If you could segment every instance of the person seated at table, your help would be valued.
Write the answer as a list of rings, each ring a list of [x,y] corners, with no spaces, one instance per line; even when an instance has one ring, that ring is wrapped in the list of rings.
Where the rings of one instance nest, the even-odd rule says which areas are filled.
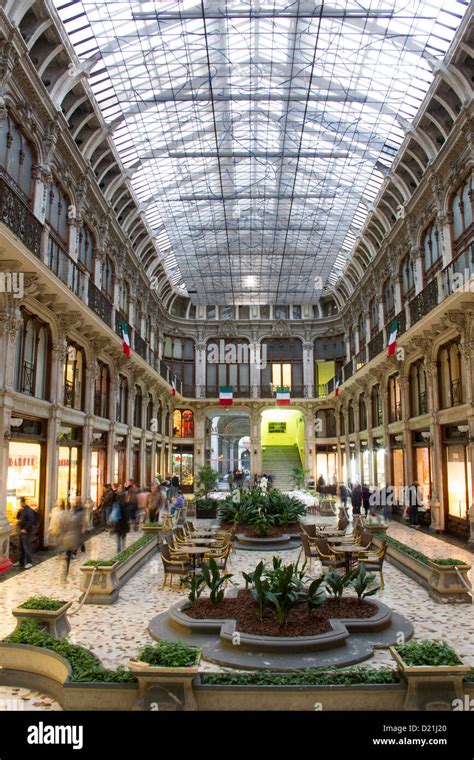
[[[183,493],[181,489],[179,489],[178,492],[177,497],[175,501],[171,507],[170,512],[171,516],[173,516],[177,510],[181,509],[184,507],[185,501]]]

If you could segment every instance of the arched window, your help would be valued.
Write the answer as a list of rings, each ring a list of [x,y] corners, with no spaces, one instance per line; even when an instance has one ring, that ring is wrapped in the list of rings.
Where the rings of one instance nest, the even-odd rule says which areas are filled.
[[[102,269],[102,279],[101,284],[102,290],[108,298],[109,300],[113,300],[113,278],[114,270],[113,263],[110,257],[107,256],[103,264]]]
[[[49,396],[49,381],[51,344],[49,326],[36,316],[31,314],[22,308],[22,320],[17,337],[15,363],[15,388],[18,392],[47,400]]]
[[[176,409],[173,414],[173,436],[181,438],[190,438],[194,437],[194,416],[192,410],[184,410]]]
[[[335,377],[345,363],[345,348],[344,335],[341,333],[336,335],[316,338],[314,342],[315,378],[315,396],[321,398],[326,396],[326,385],[331,379]]]
[[[32,169],[34,161],[34,155],[32,146],[9,116],[0,122],[0,165],[10,178],[23,193],[26,200],[30,201],[32,197]]]
[[[319,438],[336,437],[336,418],[334,409],[321,409],[316,412],[315,423],[315,427],[316,437]]]
[[[151,429],[153,417],[153,408],[154,404],[153,395],[150,393],[148,393],[148,399],[146,411],[146,427],[149,431]],[[156,430],[153,432],[157,432]]]
[[[400,421],[402,419],[401,400],[401,391],[399,375],[398,373],[389,377],[388,382],[389,412],[389,421],[392,422]]]
[[[415,417],[424,414],[428,411],[427,400],[426,377],[423,359],[419,359],[410,366],[409,378],[410,384],[410,410],[411,416]]]
[[[471,227],[473,222],[473,205],[474,175],[470,175],[464,182],[454,195],[451,207],[453,222],[453,236],[455,243],[459,244],[460,240]]]
[[[371,395],[372,415],[372,425],[375,427],[383,424],[383,416],[382,405],[380,395],[380,389],[378,383],[372,387]]]
[[[461,357],[458,338],[449,342],[440,348],[438,355],[438,369],[439,395],[440,409],[448,408],[463,403],[463,394],[461,364]]]
[[[163,348],[163,359],[165,363],[170,369],[183,383],[183,394],[187,396],[195,396],[195,347],[193,339],[168,336],[165,336]]]
[[[70,204],[70,200],[58,182],[54,179],[51,180],[47,196],[46,220],[50,226],[52,234],[56,243],[58,243],[67,253],[68,237],[68,226],[67,222],[68,216],[68,211]]]
[[[425,284],[432,279],[437,270],[441,267],[442,262],[438,228],[436,223],[434,223],[429,226],[425,232],[422,240],[424,280]]]
[[[218,397],[220,386],[231,386],[235,397],[244,397],[249,395],[250,389],[250,352],[248,340],[232,339],[218,339],[210,339],[206,347],[206,397]]]
[[[394,286],[390,278],[387,278],[384,283],[382,295],[383,299],[384,319],[384,323],[386,324],[392,320],[395,314]]]
[[[289,387],[293,396],[302,397],[304,393],[303,384],[303,369],[302,346],[301,340],[294,338],[270,338],[262,340],[262,369],[260,373],[261,383],[261,397],[272,397],[277,387]]]
[[[130,289],[129,285],[126,280],[123,280],[121,289],[120,300],[120,310],[125,318],[128,323],[129,318],[130,298]]]
[[[340,435],[343,436],[345,435],[345,417],[343,409],[341,408],[339,415],[340,431]]]
[[[64,368],[64,406],[77,409],[83,409],[84,396],[85,363],[84,350],[68,339],[67,342],[66,356]]]
[[[134,407],[133,422],[134,426],[141,428],[142,426],[142,407],[143,399],[142,390],[140,386],[136,384],[135,389]]]
[[[97,416],[108,418],[109,414],[110,380],[110,373],[108,365],[99,360],[97,363],[97,373],[95,383],[94,412]]]
[[[83,225],[79,231],[78,242],[78,261],[91,275],[93,272],[93,260],[94,238],[91,231],[87,225]]]
[[[141,338],[142,334],[142,323],[143,311],[141,301],[137,299],[135,305],[135,334],[138,334]]]
[[[351,434],[355,432],[355,420],[353,403],[352,399],[350,399],[348,405],[348,418],[349,434]]]
[[[118,422],[127,423],[128,421],[128,381],[125,376],[119,375],[117,391],[117,397],[116,418]]]
[[[367,416],[366,405],[365,394],[360,394],[359,399],[359,431],[363,431],[367,429]]]
[[[408,302],[414,294],[415,287],[414,278],[414,273],[412,259],[408,253],[402,260],[400,268],[402,298],[404,302]]]
[[[370,323],[371,337],[374,337],[379,331],[379,308],[377,299],[375,296],[371,299],[369,307],[370,319]]]

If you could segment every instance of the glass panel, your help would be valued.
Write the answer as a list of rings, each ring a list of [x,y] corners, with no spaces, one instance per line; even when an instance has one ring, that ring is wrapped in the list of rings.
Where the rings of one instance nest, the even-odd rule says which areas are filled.
[[[466,483],[466,476],[465,447],[461,445],[446,446],[447,474],[448,506],[449,514],[465,520],[468,507]]]
[[[18,501],[20,497],[25,497],[29,505],[34,508],[38,508],[40,496],[41,448],[39,444],[12,441],[9,445],[8,456],[8,465],[6,511],[6,517],[13,524],[20,505]]]

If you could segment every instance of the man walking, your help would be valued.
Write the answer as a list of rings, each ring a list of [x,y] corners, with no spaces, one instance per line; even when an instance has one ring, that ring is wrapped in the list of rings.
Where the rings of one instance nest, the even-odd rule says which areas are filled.
[[[17,565],[21,566],[25,569],[32,568],[32,554],[30,541],[34,527],[39,523],[37,512],[28,505],[25,498],[23,496],[20,500],[20,509],[17,516],[20,538],[20,557]]]

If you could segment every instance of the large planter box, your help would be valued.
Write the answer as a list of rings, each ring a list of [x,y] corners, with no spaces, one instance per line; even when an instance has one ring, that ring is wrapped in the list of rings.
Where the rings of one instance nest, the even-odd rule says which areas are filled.
[[[97,567],[84,565],[80,567],[81,574],[80,590],[84,592],[80,598],[81,602],[86,595],[85,603],[92,604],[113,604],[118,598],[120,589],[148,560],[151,555],[156,552],[158,541],[157,536],[153,536],[151,540],[123,561],[110,566],[101,566]]]
[[[58,639],[62,639],[66,637],[72,628],[67,617],[67,612],[73,602],[67,602],[59,610],[48,610],[26,609],[19,607],[13,608],[12,613],[17,620],[17,629],[24,621],[33,619],[38,621],[47,625],[48,631],[53,638]]]
[[[390,652],[396,661],[399,672],[407,684],[408,688],[404,706],[405,710],[434,710],[438,709],[452,710],[454,700],[463,698],[465,690],[463,686],[463,680],[470,669],[470,665],[444,666],[408,666],[394,647],[390,647]]]
[[[198,709],[193,687],[193,681],[199,673],[200,652],[194,665],[189,667],[169,667],[153,666],[141,661],[130,660],[128,664],[129,668],[138,678],[138,695],[135,709],[146,711],[180,710],[193,711]]]
[[[438,565],[433,562],[425,563],[409,555],[397,547],[387,544],[387,556],[395,566],[425,588],[436,602],[443,603],[472,603],[472,599],[466,587],[472,588],[468,577],[471,565]],[[374,535],[373,543],[377,546],[382,546],[382,539]]]

